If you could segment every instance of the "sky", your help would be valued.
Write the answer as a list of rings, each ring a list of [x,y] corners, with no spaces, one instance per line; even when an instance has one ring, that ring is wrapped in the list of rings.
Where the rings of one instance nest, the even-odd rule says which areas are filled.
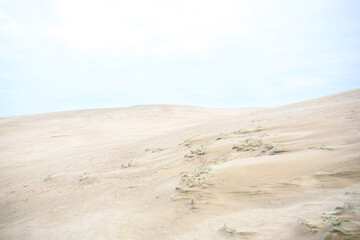
[[[348,90],[360,88],[360,0],[292,0],[287,1],[229,0],[133,0],[129,1],[115,0],[0,0],[0,117],[83,109],[118,107],[151,104],[172,104],[232,108],[277,106]]]

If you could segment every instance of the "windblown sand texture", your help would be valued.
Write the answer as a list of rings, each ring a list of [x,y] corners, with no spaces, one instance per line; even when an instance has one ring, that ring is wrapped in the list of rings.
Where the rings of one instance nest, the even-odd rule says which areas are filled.
[[[196,107],[159,105],[111,109],[85,110],[4,118],[0,118],[0,239],[107,239],[305,239],[360,239],[360,89],[346,92],[299,103],[272,108],[250,109],[209,109]]]

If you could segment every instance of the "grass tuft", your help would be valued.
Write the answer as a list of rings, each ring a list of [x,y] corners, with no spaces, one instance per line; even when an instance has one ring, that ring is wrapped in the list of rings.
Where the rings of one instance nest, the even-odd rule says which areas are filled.
[[[209,164],[207,165],[203,165],[194,169],[193,171],[188,174],[184,174],[182,177],[182,183],[187,187],[191,187],[195,185],[202,185],[207,184],[207,183],[209,179],[209,173],[212,169],[211,165]]]

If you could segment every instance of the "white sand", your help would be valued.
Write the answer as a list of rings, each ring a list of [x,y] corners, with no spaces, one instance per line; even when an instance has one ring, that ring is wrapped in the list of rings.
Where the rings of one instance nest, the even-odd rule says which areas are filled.
[[[74,111],[5,118],[0,118],[0,239],[179,239],[323,239],[328,230],[311,231],[306,225],[297,223],[300,218],[321,227],[325,226],[320,215],[346,203],[360,204],[360,89],[308,101],[274,108],[252,109],[211,109],[182,106],[139,106],[127,108]],[[360,225],[355,224],[348,232],[354,239]],[[346,216],[360,222],[355,210]]]

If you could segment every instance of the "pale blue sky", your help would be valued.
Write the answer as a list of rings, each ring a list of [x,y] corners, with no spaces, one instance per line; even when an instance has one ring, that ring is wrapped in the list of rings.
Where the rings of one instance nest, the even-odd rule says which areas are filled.
[[[185,0],[181,1],[163,0],[134,0],[128,1],[94,0],[0,0],[0,117],[78,109],[121,107],[142,104],[176,104],[212,107],[253,107],[281,105],[360,87],[360,1],[353,0],[295,1]]]

